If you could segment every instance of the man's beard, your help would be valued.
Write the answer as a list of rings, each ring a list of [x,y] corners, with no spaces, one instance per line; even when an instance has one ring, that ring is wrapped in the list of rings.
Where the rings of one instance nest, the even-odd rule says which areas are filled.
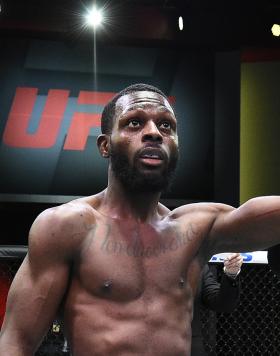
[[[145,192],[166,192],[169,190],[174,177],[178,159],[178,150],[174,151],[170,154],[170,158],[168,164],[165,163],[164,169],[160,171],[159,170],[155,171],[151,167],[150,172],[142,172],[137,168],[136,163],[137,154],[133,157],[135,158],[132,165],[129,162],[128,155],[116,146],[111,143],[110,157],[111,159],[111,167],[114,174],[117,179],[121,182],[125,189],[129,190],[129,191],[138,193]]]

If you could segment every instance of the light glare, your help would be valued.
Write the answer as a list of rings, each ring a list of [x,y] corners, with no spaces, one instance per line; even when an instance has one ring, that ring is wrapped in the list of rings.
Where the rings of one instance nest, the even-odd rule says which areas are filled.
[[[280,36],[280,25],[278,24],[274,24],[271,29],[273,35],[276,36]]]
[[[88,25],[95,28],[99,26],[102,22],[103,18],[101,10],[99,10],[95,7],[93,7],[88,13],[86,16],[87,25]]]
[[[178,23],[180,31],[184,30],[183,29],[183,18],[181,15],[178,20]]]

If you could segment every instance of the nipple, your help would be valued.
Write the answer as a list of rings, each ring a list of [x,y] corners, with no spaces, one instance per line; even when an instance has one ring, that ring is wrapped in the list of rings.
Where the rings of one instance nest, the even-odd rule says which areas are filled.
[[[105,281],[102,287],[102,291],[107,293],[111,291],[112,285],[112,281],[110,280],[106,280],[108,281]]]
[[[179,281],[179,287],[182,288],[185,286],[185,280],[181,277]]]

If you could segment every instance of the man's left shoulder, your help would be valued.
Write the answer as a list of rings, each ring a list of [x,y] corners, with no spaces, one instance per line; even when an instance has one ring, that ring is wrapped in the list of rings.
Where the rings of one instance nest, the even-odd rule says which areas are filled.
[[[232,206],[220,203],[212,202],[200,202],[196,203],[192,203],[184,205],[181,206],[175,209],[170,212],[170,218],[177,219],[183,219],[188,217],[189,218],[210,217],[214,218],[218,216],[219,214],[231,211],[234,209]]]

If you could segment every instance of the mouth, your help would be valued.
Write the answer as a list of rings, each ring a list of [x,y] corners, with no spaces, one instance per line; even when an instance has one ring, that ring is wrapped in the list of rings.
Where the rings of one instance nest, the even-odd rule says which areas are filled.
[[[143,164],[147,166],[152,166],[157,167],[155,166],[160,166],[163,164],[165,157],[164,153],[160,149],[151,147],[146,148],[142,149],[139,155],[139,159],[141,162]]]

